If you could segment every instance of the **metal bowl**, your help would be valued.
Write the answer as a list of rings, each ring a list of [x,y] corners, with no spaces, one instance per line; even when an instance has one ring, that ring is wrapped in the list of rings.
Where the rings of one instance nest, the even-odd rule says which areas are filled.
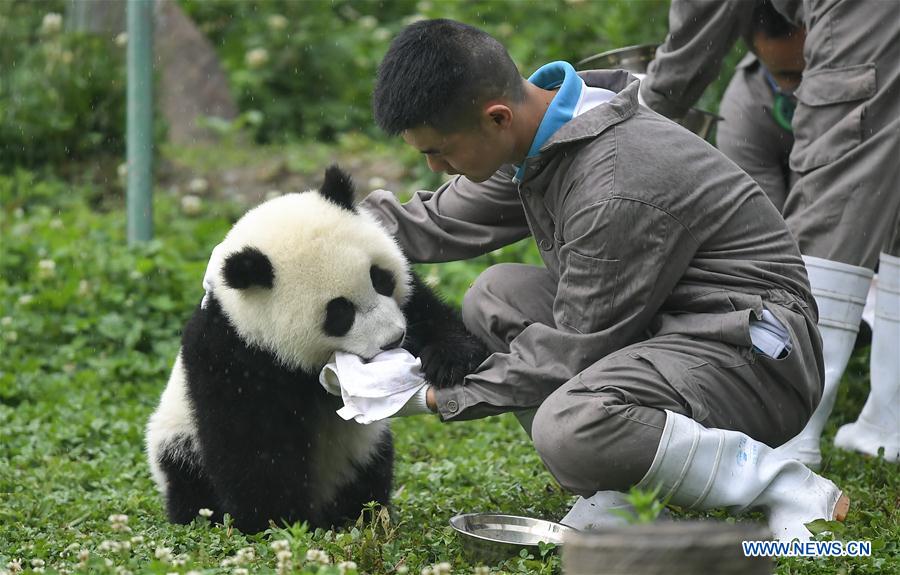
[[[580,69],[623,69],[633,73],[646,73],[648,65],[654,59],[657,44],[641,44],[607,51],[585,58],[577,63],[576,67]]]
[[[460,537],[464,553],[470,561],[478,561],[488,564],[495,564],[518,555],[521,549],[525,549],[536,557],[540,557],[538,542],[562,545],[564,533],[576,530],[557,523],[525,517],[490,513],[470,513],[457,515],[450,519],[450,524]]]

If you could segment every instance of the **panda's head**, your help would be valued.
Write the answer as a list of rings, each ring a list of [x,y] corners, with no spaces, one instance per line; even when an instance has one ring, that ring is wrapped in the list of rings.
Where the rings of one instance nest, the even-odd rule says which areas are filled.
[[[385,349],[398,346],[404,337],[406,324],[401,308],[409,292],[410,274],[408,264],[394,240],[370,214],[354,209],[353,186],[349,177],[334,166],[327,171],[324,183],[318,191],[289,194],[267,201],[245,214],[228,233],[221,246],[223,257],[215,292],[225,314],[244,342],[271,352],[287,367],[317,372],[336,350],[370,358]]]

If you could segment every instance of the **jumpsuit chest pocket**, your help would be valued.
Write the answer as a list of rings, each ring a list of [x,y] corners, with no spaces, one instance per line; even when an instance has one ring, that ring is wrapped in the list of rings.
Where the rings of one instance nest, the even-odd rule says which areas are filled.
[[[860,144],[863,130],[862,122],[867,100],[876,93],[876,69],[874,63],[817,71],[804,75],[800,88],[795,92],[798,102],[792,123],[795,141],[790,158],[790,166],[792,170],[803,173],[836,160]]]
[[[558,300],[561,321],[565,326],[583,334],[596,332],[609,326],[618,294],[618,279],[620,260],[602,259],[583,255],[570,250],[566,257],[564,270],[560,282],[564,289],[563,297]]]

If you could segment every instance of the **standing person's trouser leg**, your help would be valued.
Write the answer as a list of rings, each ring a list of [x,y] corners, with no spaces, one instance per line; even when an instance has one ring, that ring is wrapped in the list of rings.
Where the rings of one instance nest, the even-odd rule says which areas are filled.
[[[880,252],[893,233],[900,201],[898,154],[900,150],[900,29],[900,2],[826,2],[806,0],[804,6],[807,35],[804,47],[806,66],[797,95],[798,103],[792,123],[795,140],[789,167],[800,176],[788,195],[783,214],[805,257],[816,263],[810,271],[811,284],[822,312],[820,324],[825,351],[826,383],[820,408],[811,419],[810,426],[781,451],[813,466],[820,464],[819,439],[833,402],[854,341],[846,329],[835,326],[828,314],[840,315],[839,322],[858,325],[862,309],[858,301],[865,298],[864,277],[871,274]],[[848,302],[844,311],[829,304],[840,298]],[[846,275],[855,275],[862,281],[847,285]]]

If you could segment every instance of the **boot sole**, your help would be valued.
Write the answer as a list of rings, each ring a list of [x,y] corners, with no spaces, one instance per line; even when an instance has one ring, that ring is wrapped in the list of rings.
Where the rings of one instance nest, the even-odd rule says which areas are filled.
[[[833,515],[833,519],[840,522],[844,522],[848,514],[851,502],[848,496],[842,492],[835,506]]]

